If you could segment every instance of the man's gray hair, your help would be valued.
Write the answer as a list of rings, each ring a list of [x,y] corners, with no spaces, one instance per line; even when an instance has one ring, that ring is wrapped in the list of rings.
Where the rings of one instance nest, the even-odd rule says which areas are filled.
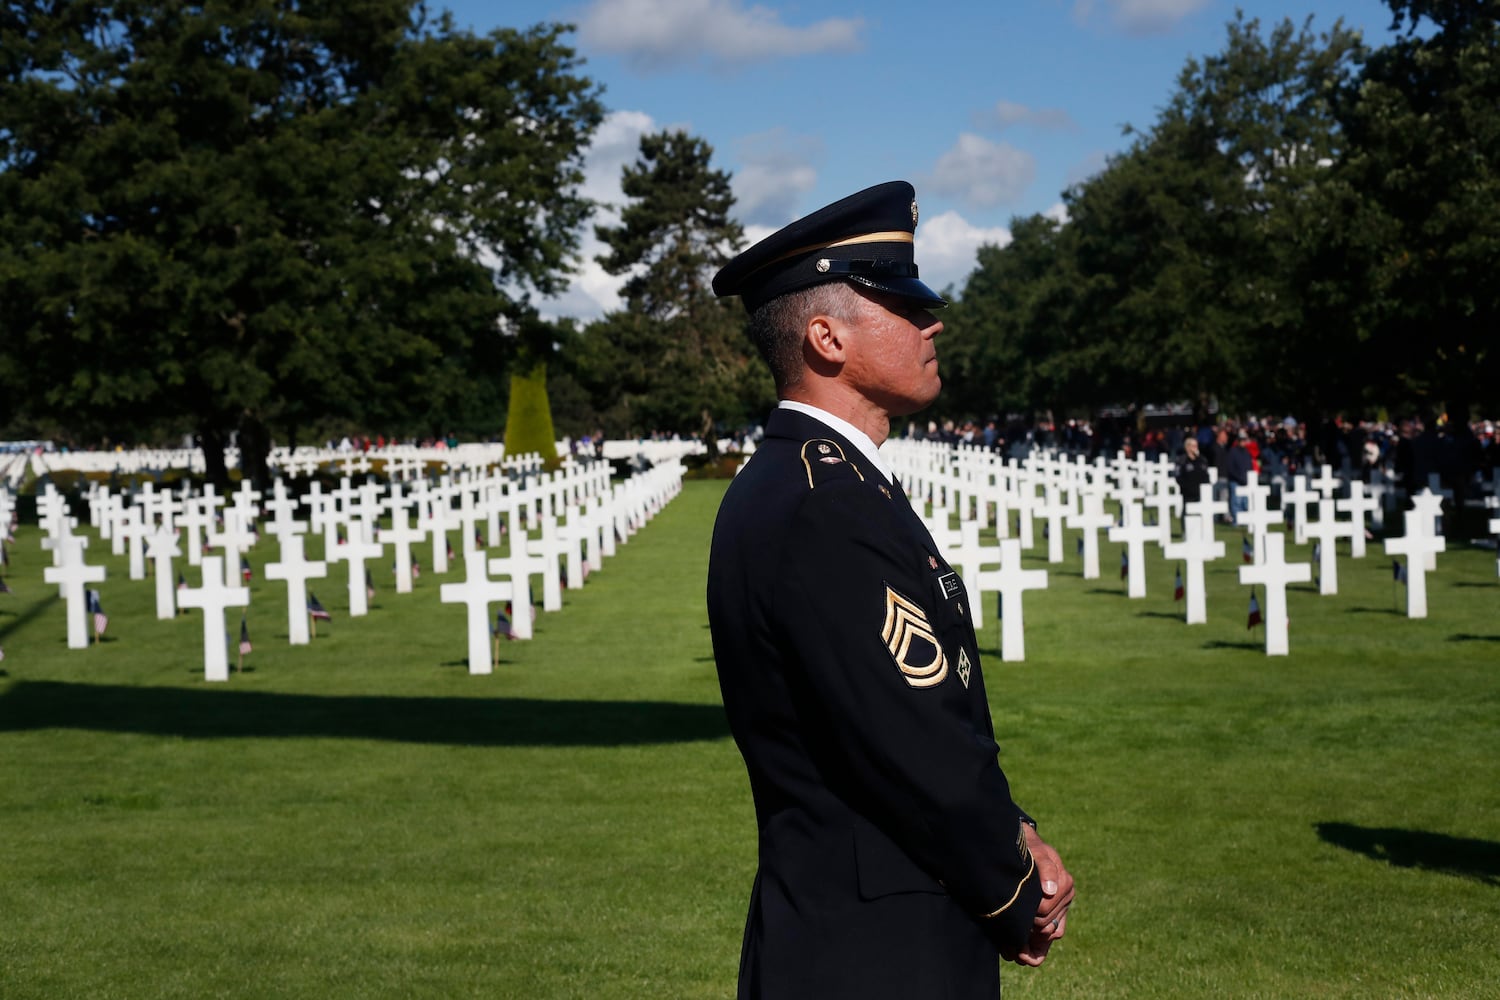
[[[825,314],[846,321],[852,320],[859,305],[860,294],[846,281],[831,281],[782,295],[765,303],[750,316],[748,330],[750,336],[769,368],[778,392],[801,383],[805,365],[802,348],[806,322],[814,315]]]

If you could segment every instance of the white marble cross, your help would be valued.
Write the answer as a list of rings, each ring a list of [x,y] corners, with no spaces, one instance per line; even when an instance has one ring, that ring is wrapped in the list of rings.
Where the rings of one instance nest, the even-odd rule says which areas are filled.
[[[1015,478],[1015,491],[1009,500],[1017,515],[1018,538],[1023,549],[1029,551],[1034,545],[1034,518],[1041,504],[1036,491],[1037,485],[1035,478],[1028,472],[1022,471]]]
[[[1430,518],[1414,510],[1406,517],[1405,536],[1385,539],[1384,548],[1387,555],[1407,555],[1406,570],[1407,612],[1409,618],[1427,618],[1426,574],[1428,570],[1427,559],[1435,559],[1436,553],[1445,551],[1446,540],[1434,531]]]
[[[933,504],[931,516],[922,518],[936,547],[942,550],[959,544],[961,540],[960,530],[951,527],[952,511],[949,507]]]
[[[297,499],[288,495],[283,481],[278,477],[273,483],[273,498],[265,504],[265,509],[273,516],[266,530],[279,538],[293,534],[300,534],[308,530],[308,524],[297,520],[295,513],[300,504]]]
[[[396,589],[396,593],[411,593],[413,585],[411,567],[411,546],[426,537],[423,531],[411,525],[406,505],[402,505],[392,511],[392,528],[379,530],[379,538],[382,543],[389,543],[394,548]]]
[[[147,556],[153,563],[155,579],[157,618],[163,620],[170,620],[176,616],[175,582],[171,560],[182,553],[177,542],[176,532],[161,524],[147,538]]]
[[[122,511],[121,518],[116,527],[116,537],[123,536],[128,554],[128,578],[132,580],[143,580],[146,576],[146,564],[144,539],[154,526],[146,521],[142,507],[132,506]]]
[[[566,519],[558,528],[558,534],[564,545],[565,561],[565,586],[569,589],[579,589],[583,586],[585,578],[585,561],[584,550],[587,533],[581,513],[581,505],[573,501],[564,507]]]
[[[1262,544],[1257,546],[1257,553],[1265,553],[1257,564],[1239,567],[1240,584],[1263,585],[1265,599],[1263,613],[1266,655],[1287,655],[1289,651],[1286,590],[1289,584],[1310,581],[1312,570],[1311,563],[1287,563],[1284,558],[1285,536],[1280,533],[1268,533]]]
[[[337,510],[337,500],[330,494],[323,494],[320,482],[314,480],[310,485],[308,494],[302,498],[301,503],[308,508],[308,521],[311,532],[323,535],[325,557],[332,553],[337,544],[337,532],[340,521]]]
[[[54,551],[60,556],[60,564],[44,568],[44,582],[59,584],[61,595],[66,603],[66,614],[68,647],[74,649],[88,648],[86,584],[101,582],[106,578],[105,566],[88,565],[84,560],[83,552],[85,539],[70,535],[60,535],[55,539],[59,544]]]
[[[115,556],[125,555],[126,536],[122,530],[127,509],[125,496],[116,494],[108,497],[105,518],[105,524],[101,530],[101,539],[108,538],[111,542],[111,554]]]
[[[1356,527],[1353,522],[1339,521],[1336,516],[1336,501],[1324,496],[1317,501],[1318,520],[1309,522],[1306,527],[1306,535],[1317,543],[1319,568],[1317,576],[1320,595],[1334,595],[1338,590],[1336,547],[1338,538],[1354,536]]]
[[[337,520],[342,523],[352,518],[356,498],[358,497],[358,489],[352,485],[350,478],[346,475],[340,478],[340,486],[326,494],[336,503],[333,511],[337,516]]]
[[[1356,478],[1349,482],[1349,498],[1335,501],[1335,508],[1338,512],[1350,514],[1355,528],[1351,535],[1351,558],[1363,558],[1366,554],[1366,515],[1374,515],[1379,509],[1378,501],[1366,492],[1366,483]]]
[[[1333,474],[1330,464],[1322,464],[1320,471],[1320,475],[1310,481],[1309,485],[1325,498],[1332,499],[1336,497],[1341,480]]]
[[[1444,496],[1428,488],[1410,498],[1412,506],[1405,519],[1409,522],[1414,519],[1421,521],[1420,529],[1425,535],[1442,538],[1441,515]],[[1423,557],[1424,569],[1429,572],[1436,571],[1436,552],[1444,550],[1440,548],[1426,551]],[[1409,524],[1406,528],[1406,534],[1412,534],[1414,530]]]
[[[1282,509],[1286,512],[1292,522],[1295,544],[1306,544],[1306,531],[1307,511],[1310,504],[1317,499],[1321,494],[1308,488],[1307,479],[1304,475],[1295,475],[1292,489],[1283,491],[1281,498]]]
[[[348,571],[347,581],[350,617],[356,617],[368,615],[367,576],[365,562],[370,559],[378,558],[384,552],[384,546],[371,539],[369,525],[361,521],[354,521],[349,526],[349,536],[344,545],[335,547],[335,552],[330,558],[347,563]]]
[[[222,548],[222,560],[226,586],[234,586],[241,576],[241,557],[251,549],[254,539],[252,526],[245,518],[245,508],[235,507],[224,510],[224,525],[222,531],[211,532],[211,538],[216,547]]]
[[[460,506],[454,517],[460,529],[461,539],[461,551],[466,558],[475,552],[478,547],[475,535],[476,525],[480,519],[486,516],[484,512],[476,507],[474,491],[468,487],[462,487],[460,494]],[[487,540],[489,545],[498,544],[498,539],[492,537]]]
[[[1045,486],[1045,501],[1034,511],[1046,522],[1048,541],[1048,562],[1055,564],[1064,562],[1064,523],[1074,512],[1073,504],[1068,500],[1064,499],[1057,485],[1050,483]]]
[[[222,556],[205,556],[202,560],[203,585],[198,588],[185,588],[178,593],[178,604],[185,608],[197,608],[203,610],[204,665],[205,681],[220,682],[228,680],[227,637],[224,614],[227,607],[247,607],[250,601],[250,591],[242,586],[227,586]]]
[[[1217,516],[1229,514],[1230,507],[1226,500],[1214,500],[1210,486],[1206,485],[1200,490],[1200,495],[1198,499],[1188,501],[1184,506],[1184,516],[1200,516],[1211,532]]]
[[[428,495],[424,506],[420,526],[431,535],[432,556],[431,563],[434,573],[447,574],[449,567],[448,551],[450,547],[447,533],[453,525],[449,503],[449,491],[445,488],[440,488]]]
[[[1184,580],[1185,618],[1187,624],[1206,624],[1206,607],[1205,564],[1225,556],[1225,544],[1216,539],[1212,520],[1196,513],[1184,516],[1184,541],[1170,543],[1164,548],[1166,559],[1174,561],[1181,560],[1188,569]]]
[[[1068,518],[1069,526],[1082,531],[1083,551],[1082,579],[1097,579],[1100,575],[1098,554],[1099,540],[1098,531],[1112,527],[1113,520],[1104,510],[1102,495],[1097,490],[1089,489],[1082,493],[1082,511]]]
[[[941,547],[940,551],[945,561],[955,568],[963,582],[966,590],[976,598],[971,601],[971,623],[976,630],[984,626],[983,602],[980,598],[981,590],[980,579],[983,565],[999,563],[999,551],[998,547],[982,545],[979,535],[979,523],[976,519],[964,522],[960,525],[958,545],[951,547]]]
[[[1247,485],[1239,488],[1238,492],[1248,498],[1248,508],[1235,514],[1235,524],[1249,529],[1252,539],[1256,562],[1261,563],[1265,550],[1264,541],[1272,525],[1282,524],[1285,515],[1283,510],[1270,508],[1269,503],[1270,487],[1258,483],[1258,473],[1249,472]]]
[[[1164,547],[1172,541],[1172,527],[1174,518],[1183,508],[1183,497],[1171,480],[1161,480],[1156,491],[1146,498],[1145,505],[1154,511],[1158,530],[1158,537],[1153,540]]]
[[[490,579],[486,572],[486,557],[480,553],[472,553],[465,558],[466,579],[460,583],[443,583],[440,588],[440,602],[447,604],[461,603],[467,605],[468,665],[470,675],[491,674],[493,669],[490,645],[492,629],[489,611],[490,604],[512,598],[514,590],[509,581]],[[529,621],[529,607],[523,610],[516,601],[516,618]]]
[[[203,554],[204,529],[211,528],[215,520],[211,500],[207,497],[186,499],[183,513],[178,517],[179,525],[185,530],[186,554],[189,565],[200,566]]]
[[[491,558],[488,562],[488,571],[508,580],[510,586],[512,605],[512,626],[516,639],[533,639],[530,575],[536,567],[533,560],[526,552],[524,542],[517,544],[517,539],[525,537],[519,530],[519,511],[513,508],[510,512],[512,537],[505,556]],[[484,559],[485,553],[475,553],[468,558],[472,560]]]
[[[1018,539],[1004,539],[999,541],[999,569],[980,572],[976,603],[986,591],[998,593],[1000,598],[1002,661],[1019,662],[1025,659],[1023,595],[1026,590],[1046,588],[1048,575],[1046,570],[1025,570],[1022,564],[1022,542]]]
[[[295,534],[278,535],[280,546],[280,561],[264,566],[264,575],[269,580],[283,580],[287,582],[288,598],[288,623],[289,643],[296,645],[310,643],[306,580],[327,577],[327,561],[306,561],[303,536]]]
[[[1127,597],[1132,598],[1144,598],[1146,594],[1146,578],[1144,562],[1145,543],[1155,541],[1159,535],[1158,526],[1145,525],[1140,504],[1131,499],[1121,507],[1125,524],[1107,529],[1109,541],[1125,543],[1127,557]]]
[[[510,545],[523,545],[528,555],[540,560],[543,582],[543,611],[560,611],[562,607],[562,560],[569,548],[568,543],[559,533],[555,514],[542,514],[539,520],[540,538],[528,539],[524,534],[511,537]]]
[[[240,489],[232,496],[232,507],[240,513],[242,521],[246,523],[253,523],[260,513],[259,502],[264,495],[256,489],[250,480],[242,480]]]

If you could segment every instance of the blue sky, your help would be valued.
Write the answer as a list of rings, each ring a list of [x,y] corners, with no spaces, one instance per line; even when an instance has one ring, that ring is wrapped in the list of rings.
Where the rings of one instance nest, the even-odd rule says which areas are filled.
[[[1150,127],[1188,58],[1221,51],[1236,5],[1268,27],[1287,17],[1325,31],[1340,17],[1375,46],[1389,40],[1390,9],[1378,0],[1020,0],[949,4],[875,0],[851,6],[736,0],[508,0],[449,0],[457,25],[478,31],[546,22],[570,22],[586,74],[603,85],[608,116],[590,152],[586,193],[607,203],[619,203],[619,169],[634,158],[640,134],[669,127],[685,129],[713,146],[716,166],[732,173],[740,220],[752,241],[828,202],[875,183],[901,178],[915,183],[922,214],[916,257],[930,286],[962,285],[981,243],[1006,243],[1012,217],[1061,210],[1060,191],[1101,169],[1109,155],[1127,147],[1123,126]],[[589,319],[618,305],[617,284],[590,259],[598,246],[589,238],[571,291],[546,307],[547,313]]]

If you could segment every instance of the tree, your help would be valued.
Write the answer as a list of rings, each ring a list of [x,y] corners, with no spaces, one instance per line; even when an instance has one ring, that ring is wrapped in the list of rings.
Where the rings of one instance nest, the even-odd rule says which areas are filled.
[[[1474,403],[1490,409],[1500,404],[1500,242],[1500,29],[1500,5],[1493,0],[1390,0],[1395,28],[1407,28],[1405,36],[1375,52],[1339,109],[1351,152],[1335,171],[1345,236],[1331,247],[1365,275],[1360,350],[1373,362],[1372,378],[1385,400],[1466,420]]]
[[[556,438],[548,392],[548,359],[554,352],[554,326],[533,317],[516,332],[519,345],[511,370],[504,444],[507,455],[539,454],[543,459],[545,468],[550,471],[558,466]]]
[[[1285,21],[1264,35],[1258,22],[1239,18],[1230,24],[1225,50],[1187,65],[1159,119],[1098,175],[1064,194],[1069,221],[1058,230],[1046,219],[1015,220],[1012,244],[983,251],[955,316],[955,327],[975,322],[979,336],[992,339],[986,378],[1009,389],[997,402],[1036,410],[1191,398],[1203,412],[1213,396],[1234,406],[1304,406],[1348,397],[1348,371],[1307,364],[1308,345],[1352,342],[1353,317],[1308,331],[1309,316],[1332,320],[1345,303],[1333,289],[1335,256],[1311,257],[1307,247],[1320,230],[1340,223],[1322,218],[1331,165],[1342,149],[1334,102],[1364,55],[1358,37],[1336,24],[1323,36]]]
[[[270,0],[125,0],[66,4],[21,0],[0,11],[0,257],[0,372],[17,421],[56,418],[80,434],[138,434],[193,427],[212,469],[227,431],[247,431],[253,472],[275,426],[291,437],[311,420],[333,416],[390,429],[439,429],[476,394],[489,393],[510,352],[499,320],[527,318],[530,294],[559,291],[589,203],[577,195],[583,148],[601,115],[595,86],[580,75],[556,25],[473,37],[406,0],[366,0],[353,18],[342,5]]]
[[[1037,215],[1012,221],[1011,241],[1003,247],[987,244],[978,251],[977,266],[968,279],[959,298],[943,313],[945,331],[939,345],[944,384],[942,410],[984,417],[1086,404],[1088,394],[1071,396],[1065,386],[1069,378],[1057,366],[1070,355],[1067,342],[1075,326],[1076,276],[1073,272],[1072,232],[1051,218]]]
[[[639,159],[623,169],[622,190],[631,201],[622,209],[618,226],[598,226],[595,231],[609,251],[598,259],[611,275],[630,275],[621,292],[627,307],[588,327],[591,385],[597,389],[596,405],[618,429],[641,433],[659,429],[701,435],[712,452],[720,422],[742,423],[775,398],[770,380],[744,333],[744,319],[737,304],[714,298],[710,279],[743,242],[743,230],[729,215],[734,203],[728,173],[711,168],[712,149],[706,142],[682,132],[669,131],[641,137]]]

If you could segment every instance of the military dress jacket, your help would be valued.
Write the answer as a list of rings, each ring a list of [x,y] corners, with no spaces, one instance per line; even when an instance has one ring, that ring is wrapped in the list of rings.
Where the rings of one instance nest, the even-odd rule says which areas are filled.
[[[716,521],[710,558],[708,605],[717,668],[730,727],[747,766],[759,828],[758,870],[742,943],[740,998],[985,998],[998,996],[998,954],[1024,944],[1040,899],[1039,877],[1023,836],[1023,819],[1000,767],[965,590],[902,493],[841,436],[809,415],[779,408],[771,415],[763,444],[729,487]]]

